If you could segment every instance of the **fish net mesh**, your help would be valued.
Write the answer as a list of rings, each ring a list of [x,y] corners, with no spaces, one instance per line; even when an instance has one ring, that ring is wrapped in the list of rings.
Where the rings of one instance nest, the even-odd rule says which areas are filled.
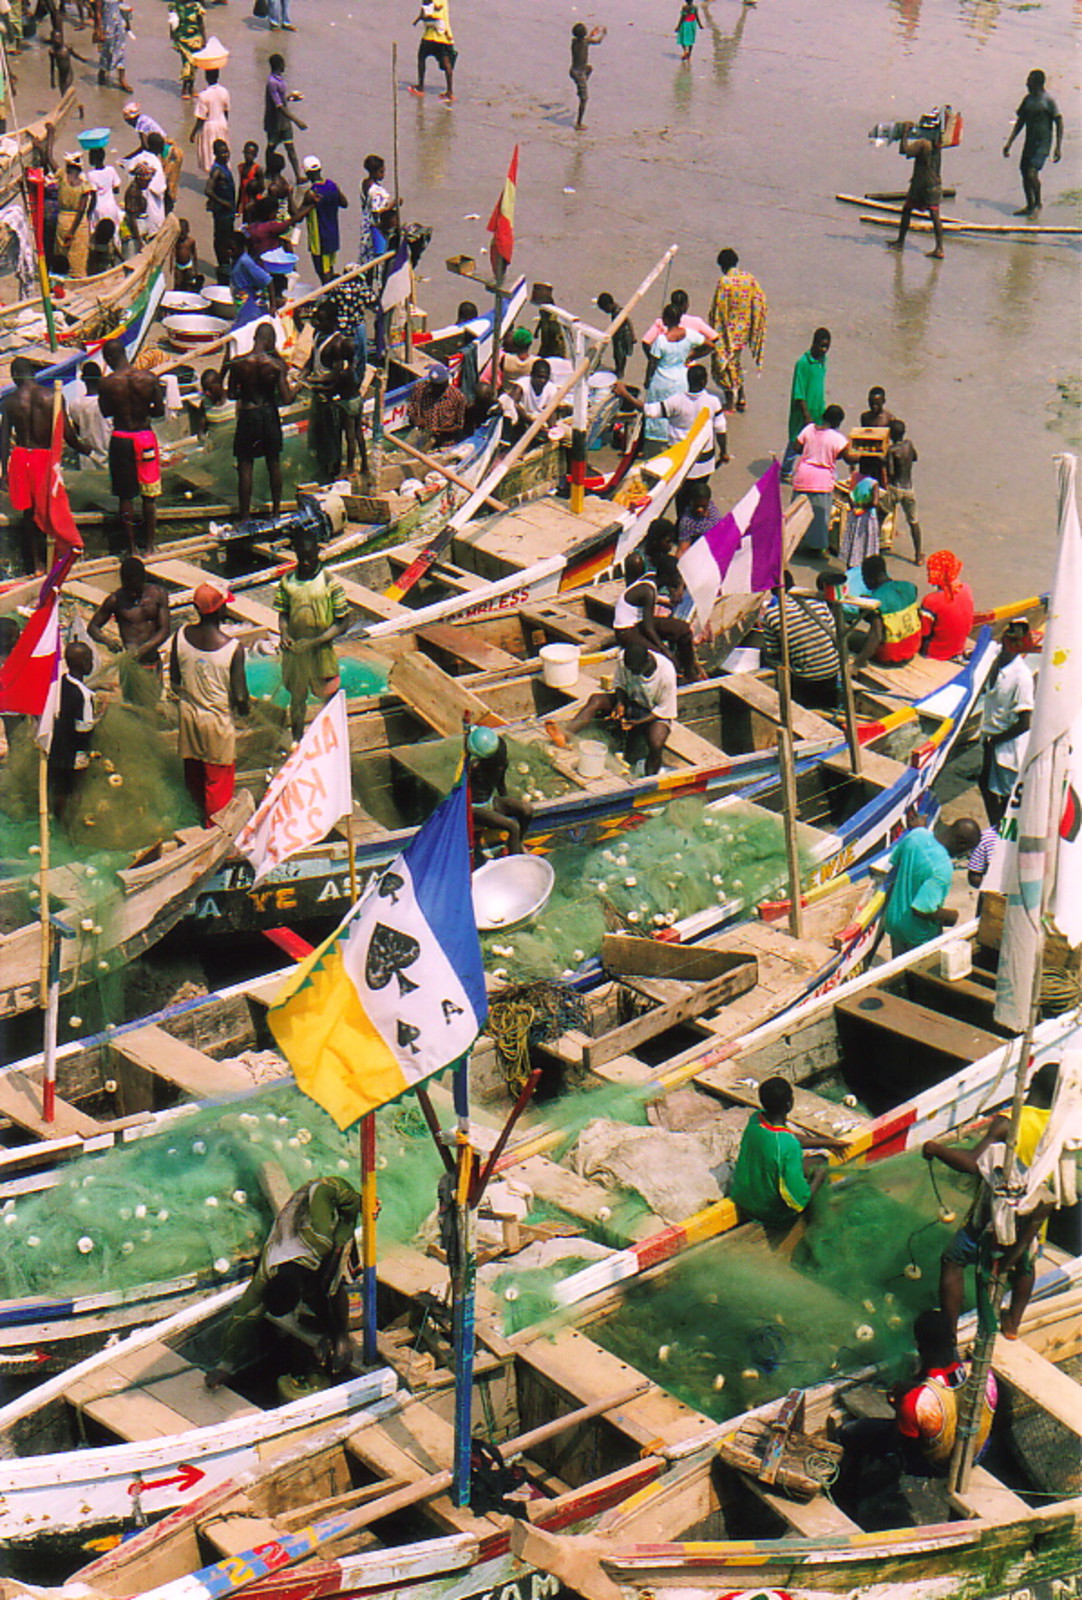
[[[939,1257],[959,1221],[941,1221],[941,1208],[962,1217],[969,1202],[969,1180],[950,1175],[934,1188],[928,1164],[915,1152],[840,1177],[814,1198],[808,1231],[789,1262],[781,1258],[756,1229],[722,1237],[688,1252],[659,1274],[633,1282],[585,1328],[602,1346],[646,1373],[690,1405],[720,1420],[813,1382],[882,1362],[898,1378],[910,1371],[913,1317],[935,1300]],[[522,1275],[509,1267],[493,1285],[504,1300],[504,1328],[518,1331],[554,1311],[556,1286],[574,1267],[568,1262]]]
[[[569,975],[598,951],[606,930],[656,935],[660,928],[712,907],[731,915],[777,894],[788,881],[783,820],[756,806],[739,802],[712,809],[697,799],[672,802],[663,815],[648,818],[639,826],[615,833],[610,842],[587,846],[562,846],[548,855],[557,875],[553,893],[545,909],[527,926],[482,934],[487,969],[514,982]],[[802,869],[809,862],[802,852]]]
[[[1077,1433],[1019,1390],[1011,1389],[1007,1400],[1008,1438],[1012,1453],[1041,1493],[1059,1496],[1074,1496],[1082,1493],[1082,1460]],[[1082,1381],[1082,1356],[1077,1355],[1060,1364],[1060,1370],[1076,1381]]]
[[[338,1173],[359,1184],[359,1157],[357,1133],[341,1133],[329,1117],[293,1085],[279,1085],[241,1100],[177,1117],[165,1130],[100,1156],[79,1158],[60,1170],[56,1186],[38,1194],[7,1200],[0,1215],[0,1299],[59,1294],[65,1297],[132,1288],[195,1273],[220,1278],[239,1256],[257,1254],[274,1216],[260,1186],[260,1165],[270,1162],[280,1167],[292,1189],[322,1174]],[[421,1117],[405,1102],[377,1114],[381,1247],[411,1239],[434,1205],[441,1162]]]

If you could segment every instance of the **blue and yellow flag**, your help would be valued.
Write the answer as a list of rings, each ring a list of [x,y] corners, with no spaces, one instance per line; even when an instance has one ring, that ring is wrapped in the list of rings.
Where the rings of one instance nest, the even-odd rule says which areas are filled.
[[[473,914],[465,785],[459,782],[393,863],[375,876],[339,929],[297,967],[268,1012],[269,1027],[294,1071],[299,1087],[321,1105],[342,1129],[455,1062],[471,1046],[488,1015],[481,949]]]

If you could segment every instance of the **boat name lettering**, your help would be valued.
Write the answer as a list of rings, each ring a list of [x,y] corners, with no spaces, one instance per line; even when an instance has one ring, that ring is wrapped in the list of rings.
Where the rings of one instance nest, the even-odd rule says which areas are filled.
[[[461,615],[465,617],[477,616],[488,612],[516,607],[526,603],[531,595],[528,587],[497,596],[466,609]]]
[[[545,1597],[560,1593],[560,1581],[552,1575],[536,1572],[528,1577],[484,1591],[476,1600],[545,1600]]]

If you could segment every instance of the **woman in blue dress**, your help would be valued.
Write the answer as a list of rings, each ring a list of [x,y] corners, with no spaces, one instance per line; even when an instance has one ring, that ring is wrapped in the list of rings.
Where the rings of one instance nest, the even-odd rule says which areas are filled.
[[[649,374],[645,394],[646,403],[663,401],[673,394],[688,392],[687,366],[698,345],[696,339],[685,330],[677,313],[671,305],[666,305],[661,314],[662,332],[653,342],[649,351]],[[669,423],[664,415],[654,417],[648,414],[645,419],[644,434],[647,440],[659,441],[663,447],[670,439]]]

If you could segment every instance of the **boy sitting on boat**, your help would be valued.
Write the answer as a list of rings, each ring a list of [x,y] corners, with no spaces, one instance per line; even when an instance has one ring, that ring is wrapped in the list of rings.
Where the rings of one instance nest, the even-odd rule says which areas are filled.
[[[769,1230],[787,1230],[805,1210],[828,1172],[822,1159],[803,1155],[806,1148],[846,1149],[845,1142],[822,1134],[813,1138],[797,1134],[788,1128],[787,1121],[795,1103],[792,1083],[776,1075],[763,1081],[759,1088],[760,1111],[753,1114],[745,1128],[730,1184],[730,1197],[744,1215],[759,1221]]]
[[[645,740],[646,750],[644,769],[647,776],[660,772],[663,753],[672,722],[678,717],[676,668],[667,656],[651,650],[635,637],[625,647],[617,660],[611,692],[600,692],[590,696],[583,707],[565,724],[551,719],[544,724],[547,735],[558,748],[567,748],[569,737],[595,719],[612,718],[625,737],[627,756],[631,759],[636,744]]]
[[[958,1425],[958,1395],[968,1376],[968,1365],[960,1360],[955,1349],[955,1329],[950,1317],[944,1310],[928,1309],[917,1315],[913,1328],[920,1368],[912,1380],[892,1386],[887,1395],[895,1414],[891,1417],[863,1417],[843,1425],[838,1435],[845,1452],[835,1493],[839,1503],[852,1507],[867,1493],[869,1464],[882,1462],[895,1482],[904,1473],[922,1477],[943,1476],[949,1467]],[[989,1371],[977,1437],[977,1460],[987,1445],[997,1400],[995,1375]],[[880,1493],[890,1482],[875,1484]]]

